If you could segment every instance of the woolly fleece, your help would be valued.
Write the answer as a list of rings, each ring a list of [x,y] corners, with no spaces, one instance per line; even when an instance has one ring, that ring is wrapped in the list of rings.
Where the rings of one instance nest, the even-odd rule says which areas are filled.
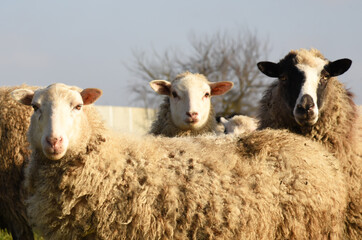
[[[81,126],[85,141],[81,142],[58,161],[46,159],[42,152],[33,149],[29,166],[26,171],[27,185],[31,195],[27,200],[28,212],[31,221],[44,235],[46,239],[248,239],[319,239],[323,238],[340,239],[343,229],[344,211],[346,203],[345,181],[339,166],[339,162],[320,145],[300,136],[282,130],[267,130],[255,132],[242,138],[213,136],[172,138],[149,136],[142,137],[128,136],[115,136],[105,129],[95,109],[88,105],[83,107],[84,118]],[[31,143],[31,130],[28,138]]]
[[[256,130],[258,126],[258,120],[252,117],[251,117],[244,115],[236,115],[229,119],[224,119],[227,121],[223,121],[224,126],[226,135],[227,134],[237,134],[235,135],[247,134],[252,132]]]
[[[345,231],[349,239],[361,239],[362,233],[362,164],[362,122],[359,118],[357,107],[353,101],[353,96],[336,77],[332,77],[328,81],[323,99],[323,105],[319,112],[319,118],[316,124],[310,127],[302,127],[296,123],[292,114],[279,92],[282,87],[277,80],[271,84],[265,92],[260,103],[260,108],[258,116],[260,120],[259,129],[271,128],[276,129],[288,129],[293,132],[303,135],[313,140],[322,144],[339,159],[347,182],[349,197],[347,210],[346,229]],[[307,61],[300,58],[306,58],[311,55],[305,54],[305,50],[301,50],[302,54],[298,55],[299,51],[293,51],[289,54],[296,54],[299,61]],[[319,57],[324,58],[316,49],[311,52]]]
[[[31,107],[23,105],[12,99],[10,94],[13,90],[21,88],[36,89],[36,87],[21,85],[22,86],[4,87],[0,87],[0,228],[7,228],[14,240],[19,239],[23,240],[33,239],[33,233],[27,221],[25,205],[23,203],[23,191],[21,185],[23,178],[23,167],[26,163],[30,152],[28,148],[29,145],[26,139],[26,132],[29,126],[32,109]]]

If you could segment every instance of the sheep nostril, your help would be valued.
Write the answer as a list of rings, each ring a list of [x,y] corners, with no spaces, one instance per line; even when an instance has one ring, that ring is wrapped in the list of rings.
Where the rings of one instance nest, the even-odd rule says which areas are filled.
[[[48,144],[52,147],[55,147],[57,144],[62,142],[63,140],[63,138],[61,137],[46,137],[46,140]]]
[[[309,111],[313,110],[314,104],[312,103],[310,104],[304,104],[306,105],[298,104],[297,106],[297,110],[302,111],[302,112]]]
[[[196,112],[186,112],[186,115],[192,118],[194,118],[198,116],[198,113]]]
[[[311,110],[315,105],[313,101],[313,99],[310,95],[306,94],[300,99],[300,101],[297,105],[297,110],[299,110],[301,112],[307,112]]]
[[[306,105],[306,109],[309,111],[312,110],[313,106],[314,108],[314,103],[311,103]]]

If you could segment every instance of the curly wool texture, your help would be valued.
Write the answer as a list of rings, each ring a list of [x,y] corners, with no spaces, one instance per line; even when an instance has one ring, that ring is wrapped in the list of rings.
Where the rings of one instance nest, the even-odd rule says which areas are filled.
[[[88,115],[88,122],[84,122],[81,126],[88,137],[60,160],[52,161],[45,158],[41,152],[33,151],[26,175],[32,195],[27,199],[29,217],[37,229],[41,230],[46,239],[240,239],[317,239],[321,238],[340,239],[343,228],[344,211],[346,202],[345,182],[339,168],[338,161],[321,146],[303,137],[284,131],[270,130],[258,131],[243,138],[206,136],[191,138],[170,138],[150,136],[141,137],[129,136],[114,136],[105,129],[91,106],[84,106],[84,113]]]
[[[258,120],[252,117],[247,116],[243,115],[236,115],[231,118],[226,120],[227,122],[224,123],[225,131],[228,134],[234,134],[238,135],[251,133],[252,132],[256,130],[258,125]]]
[[[163,102],[160,106],[157,116],[156,120],[152,124],[151,129],[148,133],[155,135],[160,135],[168,137],[192,136],[195,136],[207,133],[214,133],[217,125],[214,112],[212,105],[209,114],[208,120],[202,128],[198,129],[183,130],[177,127],[173,122],[171,117],[170,102],[168,97],[165,97]]]
[[[25,206],[23,203],[23,193],[21,188],[21,184],[23,179],[23,167],[27,161],[27,157],[31,154],[28,149],[29,145],[26,139],[26,132],[29,126],[30,116],[32,113],[32,107],[25,106],[12,99],[9,93],[16,89],[22,88],[35,89],[34,87],[22,85],[11,87],[1,87],[0,90],[0,228],[7,228],[12,235],[13,239],[33,239],[33,234],[27,220]]]
[[[291,110],[281,96],[280,91],[281,86],[275,80],[265,92],[260,104],[259,116],[259,129],[271,128],[276,129],[288,129],[291,131],[305,136],[324,145],[330,152],[334,153],[339,160],[346,178],[349,196],[348,199],[346,225],[346,234],[349,239],[360,239],[362,235],[362,168],[362,121],[359,116],[357,108],[352,99],[352,94],[345,89],[344,85],[334,77],[328,80],[324,95],[322,98],[323,104],[319,111],[319,118],[316,124],[311,127],[302,127],[298,125],[294,118]]]

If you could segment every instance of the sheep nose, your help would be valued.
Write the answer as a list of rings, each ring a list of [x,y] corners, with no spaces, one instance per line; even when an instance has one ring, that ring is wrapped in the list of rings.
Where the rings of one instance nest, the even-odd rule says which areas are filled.
[[[196,118],[198,115],[198,113],[196,112],[186,112],[186,115],[192,118]]]
[[[62,142],[63,138],[62,140],[62,137],[46,137],[46,140],[49,145],[53,148],[57,147],[55,146]]]
[[[304,95],[303,95],[300,101],[297,105],[297,111],[301,113],[304,113],[312,111],[313,107],[315,106],[313,100],[311,96],[307,94],[306,94]]]

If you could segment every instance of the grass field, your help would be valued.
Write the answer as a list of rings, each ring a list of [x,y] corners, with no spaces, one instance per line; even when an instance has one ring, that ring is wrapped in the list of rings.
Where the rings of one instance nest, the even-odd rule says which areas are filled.
[[[12,236],[4,230],[2,229],[0,229],[0,240],[12,240]],[[38,236],[39,235],[35,234],[34,237],[35,240],[43,240],[43,238]]]

